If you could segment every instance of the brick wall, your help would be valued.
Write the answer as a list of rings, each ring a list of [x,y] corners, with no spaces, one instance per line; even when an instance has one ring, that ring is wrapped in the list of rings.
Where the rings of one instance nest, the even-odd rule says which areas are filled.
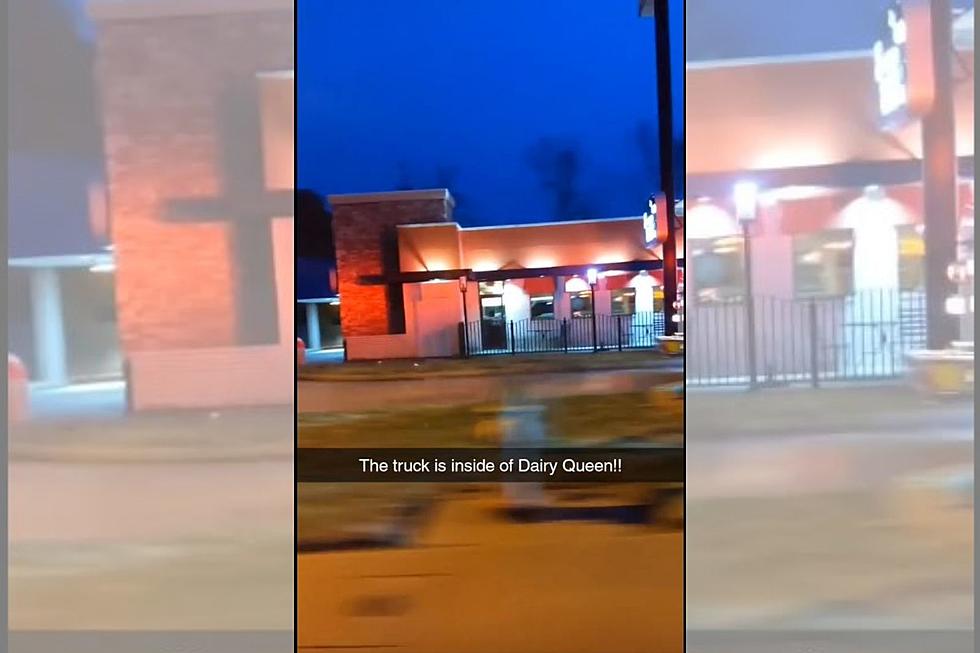
[[[402,291],[400,286],[388,286],[365,279],[399,271],[396,225],[442,222],[451,220],[452,200],[446,190],[433,191],[412,191],[366,195],[330,196],[337,258],[342,330],[345,336],[370,336],[397,333],[403,328]]]
[[[208,9],[184,13],[167,10],[168,3],[159,2],[160,15],[95,15],[98,31],[98,71],[104,120],[111,230],[117,258],[117,299],[121,341],[125,352],[235,345],[239,335],[235,284],[237,259],[233,252],[231,215],[212,216],[206,221],[191,224],[174,222],[167,214],[172,200],[186,198],[211,198],[226,193],[227,170],[223,169],[222,149],[229,130],[221,111],[231,89],[244,90],[244,102],[253,87],[258,109],[258,73],[293,68],[293,12],[279,9],[206,13]],[[260,143],[260,134],[246,124],[246,137]],[[262,184],[262,160],[254,183]]]

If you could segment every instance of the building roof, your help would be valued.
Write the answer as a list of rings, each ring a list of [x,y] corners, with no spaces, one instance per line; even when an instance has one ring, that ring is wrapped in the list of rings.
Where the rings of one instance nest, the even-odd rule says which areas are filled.
[[[873,81],[873,64],[870,52],[736,60],[688,64],[686,78],[687,178],[701,174],[810,167],[872,161],[902,161],[921,157],[920,129],[916,122],[891,133],[878,124],[876,90]],[[957,153],[961,156],[973,156],[973,56],[958,57],[959,72],[955,93],[957,124]]]
[[[352,194],[336,194],[327,196],[331,206],[397,201],[447,200],[452,204],[455,203],[448,189],[437,189],[413,190]]]

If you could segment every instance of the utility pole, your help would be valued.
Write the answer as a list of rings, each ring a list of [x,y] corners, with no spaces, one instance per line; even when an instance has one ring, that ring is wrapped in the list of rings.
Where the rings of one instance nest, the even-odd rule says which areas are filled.
[[[659,159],[661,188],[666,200],[667,239],[662,245],[663,259],[665,334],[669,336],[676,333],[677,325],[674,321],[677,292],[676,215],[674,161],[674,147],[671,59],[669,28],[669,0],[654,0],[654,16],[659,135]]]
[[[947,297],[956,294],[957,288],[947,275],[947,266],[956,261],[958,177],[955,143],[955,114],[954,110],[952,13],[950,0],[931,0],[930,9],[932,50],[931,61],[935,86],[934,98],[931,108],[922,118],[924,236],[925,244],[925,272],[927,348],[933,350],[947,348],[957,337],[957,325],[955,317],[947,313],[945,304]]]

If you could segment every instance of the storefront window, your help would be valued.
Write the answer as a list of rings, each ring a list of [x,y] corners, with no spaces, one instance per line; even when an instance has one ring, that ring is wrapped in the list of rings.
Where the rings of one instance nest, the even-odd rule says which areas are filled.
[[[686,246],[693,261],[693,283],[694,299],[699,302],[708,302],[741,299],[744,295],[745,279],[743,245],[741,237],[730,236],[721,238],[706,240],[691,240]]]
[[[830,230],[821,232],[799,236],[794,239],[794,282],[796,297],[811,297],[842,296],[851,292],[853,276],[853,236],[851,230]]]
[[[899,285],[901,290],[910,291],[922,290],[924,286],[924,257],[925,251],[924,240],[919,226],[904,225],[898,227],[899,249]]]
[[[571,314],[573,318],[591,317],[593,308],[592,303],[591,291],[580,291],[569,294],[570,302]]]
[[[485,296],[481,298],[481,316],[483,320],[496,321],[505,320],[506,316],[503,298],[499,296]]]
[[[626,289],[614,290],[611,293],[611,311],[613,315],[631,315],[635,313],[636,299],[636,291],[631,288]]]
[[[504,281],[491,281],[489,282],[480,282],[479,287],[480,295],[483,296],[487,295],[494,296],[503,295],[504,289]]]
[[[554,309],[554,298],[551,294],[547,296],[539,296],[531,297],[530,302],[530,317],[534,320],[551,320],[555,318]]]

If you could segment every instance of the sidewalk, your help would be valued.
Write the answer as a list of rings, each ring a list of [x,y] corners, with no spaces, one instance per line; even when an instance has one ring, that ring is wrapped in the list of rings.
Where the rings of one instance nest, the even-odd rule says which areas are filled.
[[[347,362],[339,365],[334,363],[308,364],[299,370],[298,379],[305,381],[379,381],[512,375],[541,374],[574,372],[682,368],[683,356],[668,356],[653,350],[636,350],[623,352],[590,352],[483,356],[471,358],[367,361]]]
[[[838,384],[818,388],[798,387],[762,389],[752,391],[745,389],[688,389],[686,393],[686,430],[689,437],[736,435],[774,435],[792,433],[840,433],[868,430],[906,431],[945,428],[972,428],[973,418],[972,397],[935,398],[921,395],[904,385],[896,384]]]
[[[204,412],[198,411],[134,414],[112,419],[78,419],[71,421],[33,421],[15,425],[9,431],[8,452],[10,461],[99,462],[212,462],[287,459],[293,456],[293,411],[291,407],[275,407]]]
[[[55,387],[32,383],[29,389],[30,415],[32,419],[51,420],[92,419],[108,419],[124,415],[126,410],[126,389],[124,380],[101,381],[103,382],[79,383]]]

